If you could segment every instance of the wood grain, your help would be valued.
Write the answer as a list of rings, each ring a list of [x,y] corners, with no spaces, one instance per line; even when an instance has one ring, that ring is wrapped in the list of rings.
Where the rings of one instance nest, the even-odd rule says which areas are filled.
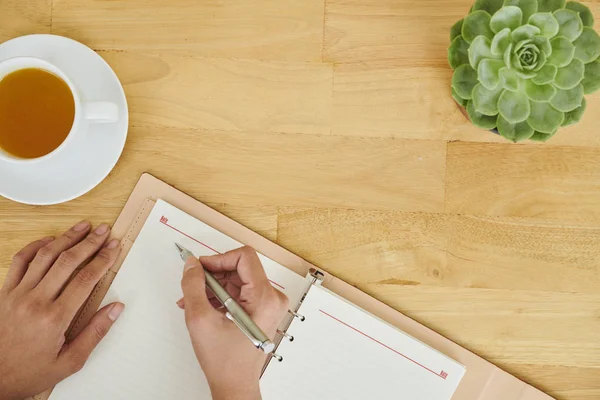
[[[569,147],[533,146],[498,144],[450,143],[448,147],[448,157],[446,187],[446,211],[454,213],[499,216],[552,218],[567,220],[600,221],[600,155],[596,149]]]
[[[322,50],[324,4],[323,0],[307,0],[299,2],[292,0],[282,0],[275,2],[267,0],[242,1],[228,0],[210,0],[206,1],[188,0],[167,1],[159,0],[130,0],[108,1],[86,0],[54,0],[53,33],[68,36],[85,43],[95,49],[140,50],[184,50],[190,54],[207,56],[296,61],[320,61]]]
[[[0,199],[0,284],[3,280],[13,254],[31,240],[58,233],[84,218],[96,223],[115,220],[141,173],[149,172],[430,327],[560,400],[597,400],[600,396],[600,194],[600,94],[587,96],[588,108],[581,123],[562,130],[547,143],[512,144],[467,122],[450,96],[451,71],[446,60],[450,26],[466,13],[473,0],[365,0],[245,1],[223,0],[0,0],[0,41],[31,33],[52,33],[70,36],[94,48],[115,69],[127,93],[131,120],[128,141],[120,161],[104,182],[87,194],[62,206],[32,207]],[[600,0],[584,2],[599,16]]]
[[[218,59],[190,56],[180,52],[147,53],[143,52],[101,52],[102,56],[113,66],[124,86],[130,107],[131,123],[135,125],[170,126],[184,128],[255,130],[278,132],[330,134],[330,119],[332,68],[328,65],[318,64],[270,62],[252,60]]]
[[[301,206],[329,205],[333,207],[372,208],[400,210],[426,209],[432,211],[443,210],[445,143],[429,141],[404,141],[389,139],[348,138],[327,136],[272,134],[253,132],[190,130],[170,128],[132,127],[128,147],[136,149],[125,154],[123,163],[126,167],[116,169],[112,195],[118,195],[118,201],[123,202],[128,191],[120,189],[119,184],[132,187],[142,172],[149,171],[202,201],[235,205],[278,205],[283,204]],[[169,151],[177,158],[164,153],[159,144],[169,137]],[[110,181],[102,186],[111,186]]]
[[[0,0],[0,42],[23,35],[39,33],[49,33],[51,28],[52,9],[52,0],[39,0],[33,1],[11,0]]]
[[[560,221],[519,218],[494,218],[440,214],[281,207],[279,211],[278,241],[329,272],[353,284],[412,286],[429,286],[580,293],[597,293],[600,286],[600,269],[597,262],[600,257],[600,228],[593,226],[566,226]]]

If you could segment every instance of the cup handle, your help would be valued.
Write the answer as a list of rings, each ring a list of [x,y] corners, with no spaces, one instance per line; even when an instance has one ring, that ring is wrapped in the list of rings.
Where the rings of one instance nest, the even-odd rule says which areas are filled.
[[[100,101],[102,102],[91,102],[84,104],[83,108],[85,120],[86,119],[91,122],[96,123],[110,123],[117,122],[119,118],[119,110],[118,106],[114,103]]]

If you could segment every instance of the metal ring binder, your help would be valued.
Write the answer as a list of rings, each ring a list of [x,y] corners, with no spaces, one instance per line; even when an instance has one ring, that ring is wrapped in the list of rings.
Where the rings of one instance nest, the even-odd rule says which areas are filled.
[[[294,317],[299,319],[301,322],[305,321],[306,317],[302,315],[295,312],[291,310],[288,310],[288,312],[294,316]]]
[[[291,342],[294,341],[294,336],[291,335],[286,332],[280,331],[282,330],[277,330],[277,333],[286,338]]]
[[[314,285],[321,285],[324,279],[325,275],[321,272],[311,267],[307,276],[307,286],[305,292],[297,305],[296,304],[295,310],[288,310],[288,313],[293,316],[287,323],[286,328],[281,330],[279,328],[276,333],[281,336],[280,341],[284,338],[288,339],[290,342],[294,341],[294,336],[287,333],[287,330],[291,325],[294,318],[298,319],[300,322],[304,322],[306,320],[305,316],[298,313],[298,311],[307,294],[309,289]],[[283,362],[283,357],[273,352],[270,358],[275,359],[279,362]],[[279,342],[276,344],[279,345]]]

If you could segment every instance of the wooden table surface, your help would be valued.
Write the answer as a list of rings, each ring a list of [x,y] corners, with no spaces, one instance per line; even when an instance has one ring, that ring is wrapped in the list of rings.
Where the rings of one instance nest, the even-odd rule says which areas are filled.
[[[600,399],[600,94],[588,96],[588,109],[581,124],[563,130],[547,144],[513,144],[469,125],[451,99],[449,85],[452,72],[446,60],[450,26],[467,12],[473,0],[31,0],[0,0],[0,41],[28,33],[54,33],[74,38],[95,49],[114,68],[125,88],[130,108],[129,138],[119,165],[101,185],[77,200],[57,206],[32,207],[0,199],[0,282],[5,277],[10,257],[27,241],[58,232],[85,217],[95,222],[114,221],[142,171],[148,171],[457,342],[558,399],[583,400]],[[600,1],[586,2],[600,19]]]

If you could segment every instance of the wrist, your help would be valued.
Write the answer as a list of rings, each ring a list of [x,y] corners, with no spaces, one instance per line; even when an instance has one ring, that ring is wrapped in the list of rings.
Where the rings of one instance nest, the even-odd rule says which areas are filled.
[[[238,382],[234,383],[230,382],[222,385],[216,384],[211,386],[211,393],[214,400],[261,400],[260,390],[258,381],[253,382]]]

